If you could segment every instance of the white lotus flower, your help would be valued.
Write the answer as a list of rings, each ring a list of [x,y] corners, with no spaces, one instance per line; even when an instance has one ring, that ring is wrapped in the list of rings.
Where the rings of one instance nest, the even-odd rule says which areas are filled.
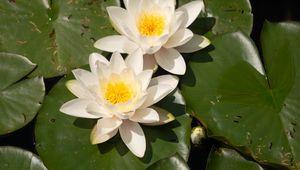
[[[127,57],[125,62],[119,53],[114,53],[109,61],[100,54],[94,53],[90,55],[89,61],[91,72],[81,69],[76,69],[72,71],[76,79],[68,81],[66,85],[69,90],[78,98],[72,100],[65,103],[61,106],[60,111],[71,116],[86,118],[98,119],[97,123],[93,129],[91,135],[91,143],[96,144],[104,142],[115,136],[119,130],[122,139],[132,153],[139,157],[143,157],[146,147],[145,137],[142,129],[139,123],[150,125],[158,125],[170,122],[175,118],[164,110],[150,107],[163,98],[176,88],[178,82],[178,78],[170,75],[159,76],[151,79],[153,70],[147,70],[143,71],[142,51],[138,50]]]
[[[193,1],[182,6],[175,10],[175,0],[124,0],[124,2],[126,9],[120,7],[112,6],[107,8],[108,13],[113,26],[121,35],[114,35],[105,37],[98,40],[94,45],[96,47],[104,51],[113,52],[117,51],[121,53],[131,53],[138,48],[143,49],[145,68],[155,68],[156,63],[164,69],[171,73],[181,75],[185,73],[186,69],[185,61],[180,53],[189,53],[197,51],[209,45],[210,41],[203,36],[195,34],[187,28],[197,17],[204,7],[204,4],[202,0]]]

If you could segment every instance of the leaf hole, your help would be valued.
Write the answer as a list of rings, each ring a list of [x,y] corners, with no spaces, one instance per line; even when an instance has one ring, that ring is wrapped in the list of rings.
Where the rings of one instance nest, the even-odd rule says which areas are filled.
[[[71,14],[67,17],[68,19],[69,21],[71,19],[73,15]]]
[[[52,118],[49,120],[51,123],[55,123],[56,119]]]
[[[25,113],[22,113],[24,123],[25,121],[26,123],[26,118],[27,120]]]
[[[85,29],[89,29],[89,26],[84,24],[81,24],[81,26]]]
[[[288,132],[288,134],[289,136],[294,139],[295,137],[295,132],[291,130]]]
[[[237,120],[233,120],[234,123],[239,123],[239,121]]]
[[[239,123],[242,118],[242,116],[238,115],[236,116],[234,116],[234,118],[233,122],[235,123]]]
[[[53,28],[50,34],[49,33],[49,38],[53,38],[55,34],[55,30]]]
[[[274,143],[270,142],[268,147],[270,151],[272,149],[273,145],[273,144]]]
[[[237,117],[235,118],[241,119],[243,117],[239,115],[234,117]]]
[[[96,42],[96,39],[92,37],[90,39],[91,41]]]

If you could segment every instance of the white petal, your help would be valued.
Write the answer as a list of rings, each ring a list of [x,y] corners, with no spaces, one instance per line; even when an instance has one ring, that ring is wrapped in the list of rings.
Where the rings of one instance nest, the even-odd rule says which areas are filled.
[[[112,54],[110,61],[110,68],[111,68],[113,73],[117,73],[118,74],[122,72],[123,70],[127,68],[126,64],[123,58],[120,54],[121,53],[116,52]]]
[[[68,89],[68,90],[72,92],[76,97],[84,99],[91,99],[95,98],[93,96],[87,88],[85,87],[84,86],[80,81],[76,80],[69,80],[68,82],[67,80],[66,86]]]
[[[89,62],[90,68],[92,73],[96,75],[97,73],[97,64],[98,62],[102,63],[106,65],[109,65],[109,63],[107,59],[103,56],[101,54],[95,53],[91,53],[93,54],[90,54],[89,58]]]
[[[112,70],[110,68],[110,62],[109,65],[107,65],[103,63],[98,62],[97,65],[97,76],[99,79],[100,83],[103,82],[103,79],[107,79],[111,76],[112,72]]]
[[[182,11],[176,11],[173,16],[171,23],[171,28],[170,35],[172,35],[181,28],[186,28],[185,25],[187,21],[187,14]]]
[[[128,9],[128,3],[130,2],[127,2],[131,0],[123,0],[123,2],[125,6],[126,9]]]
[[[114,6],[109,6],[111,7],[107,7],[107,11],[111,20],[111,22],[116,31],[123,35],[127,35],[126,36],[131,38],[131,39],[135,37],[136,27],[134,27],[134,23],[132,19],[130,18],[132,18],[128,12],[128,11],[122,8]]]
[[[170,122],[174,120],[175,120],[175,119],[174,115],[166,110],[165,110],[161,108],[155,107],[153,106],[152,108],[158,113],[159,117],[159,121],[151,123],[143,123],[143,125],[152,126],[156,126],[165,124]]]
[[[88,106],[87,104],[86,111],[89,113],[97,116],[106,118],[111,117],[113,116],[109,110],[104,107],[99,105],[98,103],[94,102],[90,103]]]
[[[65,114],[77,117],[86,118],[99,118],[99,116],[93,115],[89,113],[86,111],[87,105],[94,101],[91,101],[91,100],[76,98],[78,99],[74,99],[65,103],[61,106],[60,111],[61,112],[65,113]]]
[[[143,70],[147,70],[150,69],[154,71],[155,72],[157,70],[158,66],[153,54],[152,55],[148,55],[146,53],[143,57],[143,62],[144,60],[143,64],[144,68],[143,66]]]
[[[167,33],[164,34],[160,36],[140,36],[138,41],[139,41],[140,44],[139,44],[142,49],[143,53],[146,54],[153,54],[159,50],[167,41],[168,40],[170,35]]]
[[[135,113],[132,111],[130,112],[125,112],[127,113],[123,112],[116,112],[115,115],[116,116],[121,119],[127,119],[133,115]]]
[[[139,41],[140,43],[140,47],[142,48],[143,54],[152,54],[158,51],[164,43],[158,42],[160,43],[155,42],[152,44],[151,42],[147,42],[150,41],[146,39],[151,39],[146,37],[141,37]]]
[[[178,8],[176,11],[182,11],[186,13],[187,15],[187,21],[185,25],[185,27],[188,27],[197,17],[201,11],[204,7],[204,5],[203,0],[196,0],[198,1],[193,1],[186,4]]]
[[[108,36],[100,39],[95,42],[94,47],[104,51],[113,52],[127,53],[131,53],[137,49],[138,47],[135,43],[130,40],[125,36],[119,35],[111,35],[113,36]]]
[[[113,137],[117,134],[118,130],[118,129],[113,130],[113,131],[106,134],[99,135],[97,126],[95,126],[92,130],[90,138],[92,144],[97,144],[105,142]]]
[[[87,87],[94,86],[98,84],[98,81],[97,76],[90,72],[82,69],[74,69],[76,70],[72,70],[72,72],[76,79],[80,81],[81,83]]]
[[[159,5],[163,8],[168,8],[169,9],[170,8],[169,12],[170,11],[174,10],[172,11],[174,11],[176,3],[176,0],[165,0],[161,1],[158,1]]]
[[[136,75],[137,75],[143,71],[143,55],[141,49],[139,49],[133,52],[134,53],[129,54],[125,61],[126,65],[134,71]]]
[[[142,1],[140,0],[124,0],[124,4],[126,8],[131,15],[136,15],[137,10],[142,9],[140,8],[141,6]]]
[[[159,116],[157,112],[153,109],[149,108],[146,108],[142,109],[137,109],[134,114],[130,119],[131,120],[135,122],[146,123],[151,123],[158,122],[159,120]]]
[[[183,45],[184,44],[190,40],[193,36],[193,32],[188,29],[181,29],[179,30],[172,35],[164,45],[165,48],[171,48]]]
[[[101,142],[105,142],[106,140],[111,139],[108,137],[113,137],[112,134],[115,134],[115,130],[117,130],[122,123],[122,120],[119,119],[115,117],[111,118],[103,118],[98,120],[96,126],[93,131],[91,135],[91,138],[92,144],[96,144]],[[109,133],[114,132],[111,134]],[[108,135],[109,134],[111,135]]]
[[[154,55],[157,62],[159,66],[160,66],[167,71],[171,73],[179,75],[183,75],[185,73],[186,69],[185,61],[184,60],[180,53],[176,50],[172,48],[168,49],[164,48],[162,48]]]
[[[142,108],[146,108],[156,103],[166,96],[171,92],[172,92],[172,88],[171,86],[162,84],[163,85],[156,85],[149,88],[147,90],[148,93],[147,98],[141,107]]]
[[[193,38],[185,44],[181,46],[175,48],[180,52],[183,53],[189,53],[197,51],[202,49],[208,46],[209,44],[210,46],[210,41],[205,37],[200,35],[194,34]]]
[[[168,85],[172,88],[172,92],[177,86],[179,81],[179,78],[175,76],[171,75],[162,75],[157,77],[156,77],[152,79],[151,80],[149,86],[150,87],[156,85]]]
[[[146,94],[142,94],[136,102],[135,101],[133,108],[132,106],[132,110],[137,110],[135,109],[141,108],[141,107],[146,100],[147,98],[147,94],[145,93]]]
[[[131,152],[135,155],[139,157],[143,157],[145,153],[146,147],[146,142],[144,133],[142,129],[139,124],[128,120],[126,121],[124,121],[122,125],[121,125],[119,129],[120,135],[123,141]]]
[[[137,76],[137,78],[140,82],[142,86],[142,91],[145,91],[147,88],[151,79],[153,72],[152,70],[146,70],[142,72]]]

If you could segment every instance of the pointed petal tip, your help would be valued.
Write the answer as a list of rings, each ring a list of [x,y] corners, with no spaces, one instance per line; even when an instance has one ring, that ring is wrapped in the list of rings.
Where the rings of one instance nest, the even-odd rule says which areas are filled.
[[[124,121],[124,122],[119,129],[120,135],[123,141],[128,148],[132,153],[138,157],[143,157],[145,153],[146,149],[146,139],[143,131],[139,123],[134,122],[129,120],[130,121]]]
[[[171,113],[168,113],[167,116],[168,119],[164,120],[163,123],[165,124],[170,122],[174,120],[175,120],[175,116]]]
[[[171,113],[166,110],[165,110],[161,108],[155,107],[153,105],[153,109],[154,109],[158,112],[159,116],[159,120],[160,119],[158,122],[150,123],[143,123],[143,125],[150,126],[158,126],[166,124],[170,122],[171,122],[177,118]]]
[[[203,36],[202,36],[204,39],[202,43],[198,45],[200,46],[198,47],[205,48],[211,44],[211,41],[207,38]]]
[[[154,56],[159,66],[165,70],[173,74],[180,75],[184,75],[186,71],[186,65],[185,61],[183,57],[177,50],[178,49],[170,48],[162,48],[157,52],[156,52]]]
[[[138,48],[137,44],[130,40],[126,36],[122,35],[111,35],[99,39],[94,43],[94,47],[103,51],[111,52],[115,52],[117,51],[121,53],[131,53]]]
[[[65,84],[68,89],[71,87],[69,86],[71,86],[77,81],[74,79],[70,80],[68,80]]]
[[[91,132],[90,136],[90,140],[91,144],[95,145],[98,144],[103,143],[107,141],[113,137],[118,133],[118,129],[116,129],[108,133],[107,133],[100,135],[100,134],[98,130],[100,129],[97,129],[97,125],[95,125]]]
[[[198,0],[196,1],[192,1],[185,4],[177,9],[176,11],[182,11],[187,14],[186,17],[187,15],[186,21],[187,19],[185,26],[186,27],[187,27],[193,23],[196,18],[197,18],[200,13],[204,8],[204,4],[203,0]]]

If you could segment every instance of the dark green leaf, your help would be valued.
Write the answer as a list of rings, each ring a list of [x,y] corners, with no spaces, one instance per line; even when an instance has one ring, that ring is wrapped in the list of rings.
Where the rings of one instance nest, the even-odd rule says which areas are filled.
[[[170,156],[178,152],[186,161],[189,155],[190,127],[191,119],[185,113],[185,107],[182,103],[182,96],[178,92],[160,102],[159,106],[169,111],[177,116],[175,121],[165,125],[152,127],[142,126],[146,137],[147,145],[145,156],[141,159],[135,156],[131,153],[118,135],[106,142],[98,145],[92,145],[90,142],[90,136],[91,130],[95,123],[95,120],[84,119],[68,116],[58,111],[63,103],[75,97],[69,92],[65,86],[66,80],[74,77],[68,77],[62,79],[50,92],[46,99],[37,119],[36,128],[36,133],[37,149],[47,167],[51,169],[61,169],[68,170],[79,169],[88,170],[99,169],[144,169],[159,160]]]
[[[3,170],[47,170],[47,168],[46,168],[38,157],[32,153],[28,151],[21,149],[18,148],[5,146],[6,147],[0,147],[0,169]]]
[[[273,164],[278,164],[295,168],[300,168],[300,128],[299,124],[300,116],[300,50],[299,46],[300,42],[300,27],[299,23],[282,23],[274,24],[266,22],[262,32],[262,52],[265,65],[265,69],[263,69],[256,49],[253,43],[244,35],[240,33],[233,33],[220,36],[214,39],[211,46],[204,51],[197,53],[192,57],[187,75],[184,77],[182,89],[186,98],[188,106],[193,114],[208,127],[211,136],[225,137],[229,142],[235,146],[246,146],[250,151],[254,158],[264,163]]]
[[[28,60],[24,57],[19,55],[6,53],[0,53],[0,118],[0,135],[12,132],[24,126],[32,120],[35,116],[40,107],[43,100],[45,91],[43,79],[38,77],[29,79],[21,79],[24,77],[30,72],[34,69],[35,65]]]
[[[96,50],[93,46],[94,41],[99,38],[114,32],[108,19],[105,9],[106,5],[116,5],[118,1],[112,0],[107,1],[95,0],[30,0],[20,0],[16,1],[10,0],[1,0],[0,5],[1,16],[0,19],[1,24],[0,27],[0,51],[10,52],[23,55],[38,65],[37,69],[30,76],[41,75],[45,77],[52,77],[63,74],[73,68],[86,64],[88,60],[88,55]]]
[[[249,0],[203,0],[205,5],[205,11],[202,13],[202,17],[199,17],[191,26],[193,31],[201,34],[208,33],[205,35],[210,37],[214,35],[222,34],[223,33],[236,31],[240,30],[244,32],[249,36],[252,30],[253,20],[253,16],[251,10],[251,5]],[[180,6],[193,0],[179,0],[179,6]]]
[[[176,154],[172,156],[158,161],[149,167],[147,170],[189,170],[189,168],[185,161],[180,155]]]
[[[252,161],[247,160],[240,155],[239,153],[234,150],[229,149],[225,148],[218,148],[213,147],[210,153],[207,164],[206,170],[222,170],[220,169],[229,170],[239,170],[237,169],[246,170],[262,170],[263,168],[258,164]]]

